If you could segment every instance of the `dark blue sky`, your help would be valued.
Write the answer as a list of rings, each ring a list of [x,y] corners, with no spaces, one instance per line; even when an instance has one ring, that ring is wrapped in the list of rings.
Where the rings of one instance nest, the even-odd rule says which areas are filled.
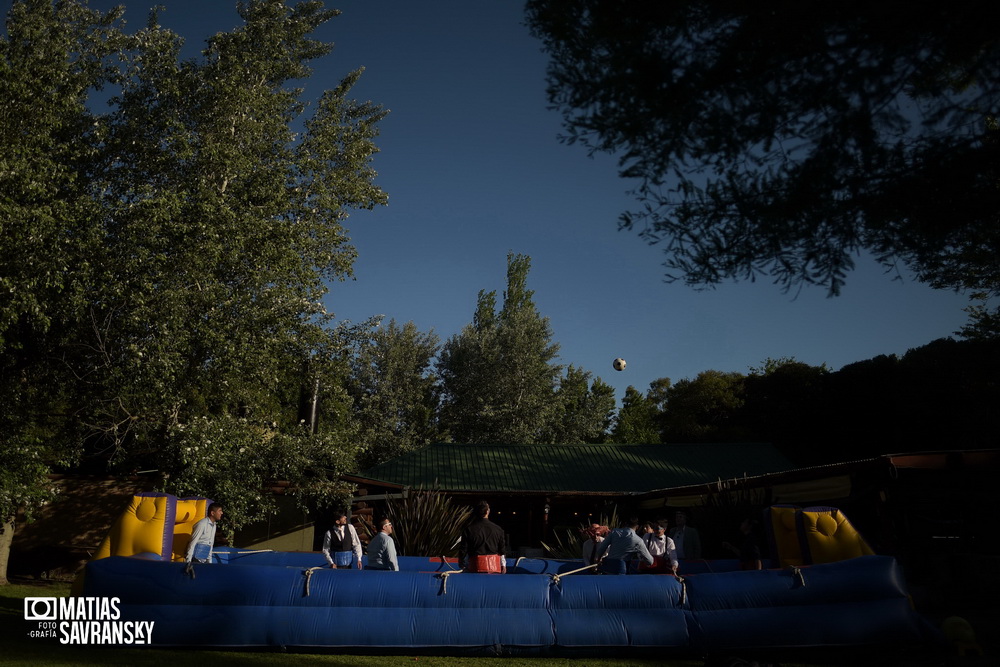
[[[541,314],[550,318],[563,363],[583,367],[616,387],[619,398],[629,384],[644,391],[655,378],[688,379],[707,369],[744,372],[768,358],[789,357],[814,365],[825,363],[832,369],[881,354],[898,354],[951,334],[965,321],[965,296],[932,290],[904,274],[899,281],[863,257],[840,297],[828,298],[821,287],[788,294],[768,282],[727,284],[706,292],[663,282],[662,254],[632,233],[616,231],[617,215],[632,204],[609,156],[589,158],[583,148],[559,144],[560,114],[547,108],[544,77],[546,58],[523,24],[522,4],[504,0],[451,0],[422,3],[400,0],[346,0],[327,4],[344,12],[321,30],[317,37],[337,43],[333,54],[315,64],[315,74],[306,84],[306,96],[312,100],[357,66],[367,68],[355,96],[382,104],[392,112],[383,122],[376,165],[379,185],[389,193],[389,207],[354,213],[347,223],[359,252],[353,282],[332,284],[326,306],[340,318],[358,322],[378,313],[449,338],[471,320],[479,289],[503,291],[507,252],[526,254],[533,260],[529,283]],[[130,29],[143,27],[149,6],[164,4],[161,22],[184,36],[193,56],[210,34],[236,26],[235,2],[224,0],[90,0],[95,9],[124,4]],[[629,361],[625,372],[613,371],[611,361],[619,355]]]

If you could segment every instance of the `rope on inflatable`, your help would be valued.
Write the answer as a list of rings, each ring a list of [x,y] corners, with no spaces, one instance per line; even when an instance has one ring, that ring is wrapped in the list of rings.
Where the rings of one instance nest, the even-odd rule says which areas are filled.
[[[563,577],[585,571],[591,569],[597,568],[597,564],[592,564],[579,569],[564,573],[560,574],[549,574],[551,581],[550,583],[553,585],[558,585],[560,581],[561,577]]]
[[[681,591],[679,599],[679,605],[684,605],[686,600],[686,582],[683,576],[677,576],[676,578],[678,582],[681,586]]]
[[[803,572],[802,572],[801,568],[797,567],[791,567],[792,575],[797,578],[798,582],[801,587],[805,587],[806,585]]]
[[[275,551],[272,549],[265,549],[261,550],[236,551],[227,552],[234,555],[254,554],[259,553],[269,553]]]
[[[447,578],[451,575],[459,574],[465,572],[462,570],[450,570],[450,571],[438,573],[436,577],[442,580],[442,586],[440,594],[447,594]]]
[[[303,571],[303,575],[305,578],[305,583],[304,596],[308,597],[310,594],[310,583],[311,577],[316,570],[325,569],[321,566],[315,566],[307,569]]]

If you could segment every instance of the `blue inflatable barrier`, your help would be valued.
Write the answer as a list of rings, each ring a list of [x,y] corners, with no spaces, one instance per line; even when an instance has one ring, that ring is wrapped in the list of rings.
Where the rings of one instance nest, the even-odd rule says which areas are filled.
[[[869,556],[797,569],[698,573],[676,578],[665,575],[604,576],[573,572],[581,563],[540,559],[508,559],[508,575],[458,573],[454,563],[430,558],[400,558],[401,572],[330,569],[321,553],[249,552],[221,549],[216,552],[217,564],[195,565],[192,572],[184,564],[113,556],[87,564],[81,595],[119,597],[123,620],[154,621],[153,646],[300,647],[387,649],[525,650],[651,648],[696,651],[735,648],[882,645],[913,645],[927,640],[927,625],[911,608],[897,563],[890,557]]]

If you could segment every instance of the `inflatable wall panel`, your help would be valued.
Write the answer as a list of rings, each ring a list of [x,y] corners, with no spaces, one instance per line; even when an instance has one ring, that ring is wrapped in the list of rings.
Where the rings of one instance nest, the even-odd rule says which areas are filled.
[[[782,567],[795,566],[806,564],[801,539],[801,533],[799,525],[799,516],[800,508],[793,506],[772,506],[765,511],[765,522],[770,539],[772,553]]]
[[[178,499],[173,495],[162,493],[141,493],[134,496],[127,508],[111,527],[108,534],[99,547],[93,558],[142,555],[166,560],[183,561],[194,525],[199,520],[207,515],[207,507],[213,501],[203,498],[188,498]]]
[[[829,563],[874,553],[867,543],[839,509],[814,507],[804,509],[801,514],[802,524],[812,564]]]
[[[207,507],[212,501],[205,498],[190,497],[176,500],[175,521],[173,528],[172,545],[172,560],[177,561],[184,561],[195,523],[207,515]]]
[[[88,563],[83,595],[120,597],[123,620],[154,621],[153,645],[171,646],[263,646],[399,648],[430,648],[494,652],[499,648],[531,650],[685,649],[701,651],[720,648],[888,644],[913,644],[925,640],[926,625],[911,609],[894,559],[872,555],[793,571],[753,571],[690,575],[679,580],[665,575],[614,576],[530,574],[487,575],[460,573],[358,571],[288,565],[288,554],[253,554],[256,565],[236,554],[233,563],[197,566],[192,577],[183,564],[116,557]],[[413,558],[407,566],[443,565],[425,558]]]
[[[170,494],[148,493],[141,493],[134,496],[128,507],[112,526],[104,540],[93,557],[93,560],[116,556],[130,556],[140,554],[170,560],[175,511],[176,498]]]
[[[786,567],[835,562],[875,553],[839,509],[828,507],[811,507],[803,509],[795,506],[771,506],[765,513],[765,523],[768,529],[772,550],[781,566]]]

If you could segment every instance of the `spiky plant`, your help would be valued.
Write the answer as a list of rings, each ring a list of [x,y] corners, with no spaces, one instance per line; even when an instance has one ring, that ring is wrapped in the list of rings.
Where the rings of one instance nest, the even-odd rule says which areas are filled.
[[[386,514],[393,525],[393,534],[399,555],[416,556],[455,556],[462,528],[472,515],[470,507],[454,505],[449,497],[436,490],[425,490],[421,488],[398,501],[386,500]]]

